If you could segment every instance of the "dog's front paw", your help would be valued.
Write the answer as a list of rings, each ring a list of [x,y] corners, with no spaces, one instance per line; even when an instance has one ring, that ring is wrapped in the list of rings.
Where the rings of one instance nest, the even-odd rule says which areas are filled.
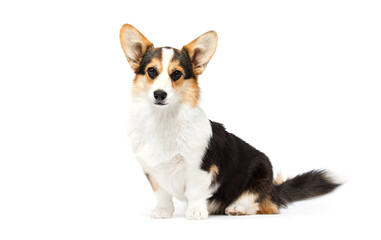
[[[173,215],[174,209],[172,208],[168,208],[156,207],[151,213],[151,218],[158,219],[162,219],[169,218]]]
[[[206,208],[205,207],[201,207],[196,206],[192,207],[188,207],[187,211],[186,212],[186,218],[190,220],[203,220],[208,218],[208,212]]]

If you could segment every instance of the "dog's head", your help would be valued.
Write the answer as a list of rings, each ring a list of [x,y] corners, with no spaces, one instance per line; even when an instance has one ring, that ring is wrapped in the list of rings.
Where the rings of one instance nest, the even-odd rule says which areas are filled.
[[[198,76],[202,73],[215,52],[217,44],[217,36],[216,32],[212,31],[205,33],[188,44],[184,46],[181,50],[169,47],[155,48],[151,42],[135,28],[129,24],[125,24],[121,29],[120,34],[120,40],[124,52],[130,65],[136,74],[134,81],[132,94],[138,96],[145,98],[155,106],[162,108],[171,105],[184,104],[188,104],[194,107],[198,104],[199,96]]]

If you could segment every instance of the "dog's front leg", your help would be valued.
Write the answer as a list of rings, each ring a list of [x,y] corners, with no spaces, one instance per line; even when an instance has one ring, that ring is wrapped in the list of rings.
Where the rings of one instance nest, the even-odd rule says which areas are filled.
[[[157,199],[157,203],[156,207],[152,210],[151,214],[151,218],[169,218],[173,215],[174,209],[174,207],[171,195],[161,188],[159,186],[159,189],[155,192]]]
[[[207,198],[210,197],[210,191],[209,189],[211,181],[211,177],[209,173],[202,170],[199,167],[195,166],[187,169],[186,184],[186,188],[185,195],[187,199],[188,203],[186,214],[186,218],[192,220],[207,219],[208,217],[207,202]]]
[[[174,209],[174,207],[171,195],[163,189],[160,186],[155,180],[153,177],[148,174],[146,174],[147,178],[149,181],[153,190],[154,191],[157,198],[157,203],[156,207],[152,210],[151,217],[152,218],[169,218],[173,215]]]

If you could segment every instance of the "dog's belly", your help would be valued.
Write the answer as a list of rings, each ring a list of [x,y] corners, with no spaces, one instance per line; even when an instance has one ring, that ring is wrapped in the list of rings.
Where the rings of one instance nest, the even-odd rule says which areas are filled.
[[[146,172],[156,181],[158,185],[170,194],[180,200],[186,200],[185,195],[185,184],[186,168],[183,156],[181,154],[177,154],[170,160],[166,162],[161,163],[152,168],[145,166],[144,167],[145,163],[143,161],[142,165]]]

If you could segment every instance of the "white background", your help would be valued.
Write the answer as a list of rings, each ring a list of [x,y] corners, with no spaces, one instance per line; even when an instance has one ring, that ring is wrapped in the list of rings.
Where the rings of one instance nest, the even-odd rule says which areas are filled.
[[[348,237],[367,239],[380,239],[379,220],[380,187],[379,176],[381,137],[381,10],[379,1],[225,1],[134,1],[0,1],[0,239],[148,239],[164,237],[168,239],[220,239],[224,237],[254,239],[344,239]],[[219,35],[219,44],[215,55],[199,80],[202,90],[202,105],[210,119],[224,123],[227,129],[266,153],[272,160],[275,172],[281,170],[285,176],[291,176],[314,168],[326,168],[349,179],[346,184],[330,195],[294,204],[279,215],[238,217],[212,216],[206,221],[186,221],[184,215],[186,204],[175,201],[176,211],[171,220],[153,220],[148,217],[155,204],[155,198],[138,164],[133,157],[126,132],[130,91],[133,75],[119,44],[119,29],[125,23],[132,24],[157,46],[171,46],[179,48],[208,30],[216,30]]]

